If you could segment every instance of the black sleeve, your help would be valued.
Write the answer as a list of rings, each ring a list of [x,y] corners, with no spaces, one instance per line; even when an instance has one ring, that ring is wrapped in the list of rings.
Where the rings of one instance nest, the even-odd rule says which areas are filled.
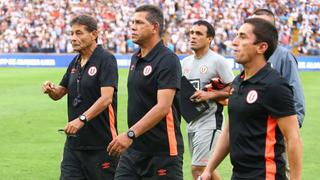
[[[267,109],[269,113],[272,117],[279,118],[296,114],[293,97],[293,92],[291,88],[285,79],[281,78],[279,81],[273,82],[271,86],[268,87],[267,92],[267,93],[264,100],[266,103],[264,103],[265,108]]]
[[[117,89],[118,79],[118,70],[116,58],[112,55],[104,54],[101,58],[102,58],[101,67],[101,71],[99,75],[99,79],[101,87],[105,87],[110,86],[108,87],[113,87],[116,89]]]
[[[75,65],[74,65],[77,58],[77,55],[70,63],[62,79],[59,84],[59,85],[64,87],[68,89],[69,80],[72,69],[75,68]]]
[[[174,54],[168,54],[170,55],[166,55],[163,59],[162,58],[159,64],[160,65],[159,74],[157,80],[158,85],[158,89],[180,89],[181,84],[181,80],[182,74],[180,62],[178,57]]]

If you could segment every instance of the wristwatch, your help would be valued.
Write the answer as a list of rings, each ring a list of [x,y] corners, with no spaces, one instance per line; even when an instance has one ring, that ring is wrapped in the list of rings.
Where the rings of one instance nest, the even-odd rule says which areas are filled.
[[[130,139],[134,140],[136,138],[135,135],[134,131],[133,130],[129,130],[127,131],[127,135]]]
[[[87,117],[86,116],[82,114],[82,115],[79,116],[80,121],[84,123],[88,122],[87,121]]]

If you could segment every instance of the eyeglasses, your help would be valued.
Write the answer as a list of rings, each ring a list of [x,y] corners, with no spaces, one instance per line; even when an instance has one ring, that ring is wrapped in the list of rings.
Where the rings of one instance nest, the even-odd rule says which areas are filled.
[[[77,135],[75,134],[66,134],[64,130],[65,129],[58,129],[58,132],[61,134],[63,134],[67,136],[68,137],[77,137]]]

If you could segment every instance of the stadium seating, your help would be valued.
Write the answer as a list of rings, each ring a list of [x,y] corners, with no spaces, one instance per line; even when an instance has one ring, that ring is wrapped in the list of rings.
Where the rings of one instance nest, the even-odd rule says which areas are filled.
[[[279,30],[279,43],[290,49],[295,49],[298,53],[306,55],[320,55],[320,33],[319,28],[320,20],[319,16],[320,10],[318,1],[281,0],[277,1],[273,0],[245,0],[241,1],[237,0],[227,0],[223,1],[213,0],[69,0],[53,1],[33,0],[29,1],[21,0],[16,1],[12,0],[7,1],[0,1],[0,53],[23,52],[65,53],[72,51],[68,38],[70,29],[69,23],[73,16],[83,13],[91,14],[98,19],[101,28],[99,42],[101,43],[112,52],[121,54],[132,53],[137,47],[130,39],[130,19],[136,7],[144,3],[157,4],[163,9],[165,17],[166,29],[164,39],[169,48],[179,54],[184,54],[189,53],[189,49],[187,34],[191,23],[198,19],[205,19],[214,25],[216,32],[216,36],[212,48],[225,56],[231,53],[230,45],[237,29],[244,19],[250,15],[255,8],[269,8],[278,16],[276,25]],[[292,44],[291,39],[294,25],[299,29],[298,36],[298,41]]]

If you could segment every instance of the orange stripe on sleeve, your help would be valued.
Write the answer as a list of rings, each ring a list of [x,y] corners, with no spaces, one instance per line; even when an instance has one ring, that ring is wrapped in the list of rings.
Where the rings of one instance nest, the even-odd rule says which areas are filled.
[[[170,110],[166,117],[167,131],[169,144],[170,156],[174,156],[178,155],[177,148],[177,142],[175,134],[174,121],[172,110],[172,108],[170,108]]]
[[[275,155],[274,150],[276,142],[276,131],[277,121],[269,116],[268,115],[267,126],[267,131],[265,148],[266,174],[266,179],[269,180],[275,180],[276,170],[276,166],[275,159],[274,161]]]
[[[115,126],[115,117],[113,108],[111,104],[108,106],[109,120],[110,128],[112,136],[112,140],[113,139],[117,136],[117,132]]]

